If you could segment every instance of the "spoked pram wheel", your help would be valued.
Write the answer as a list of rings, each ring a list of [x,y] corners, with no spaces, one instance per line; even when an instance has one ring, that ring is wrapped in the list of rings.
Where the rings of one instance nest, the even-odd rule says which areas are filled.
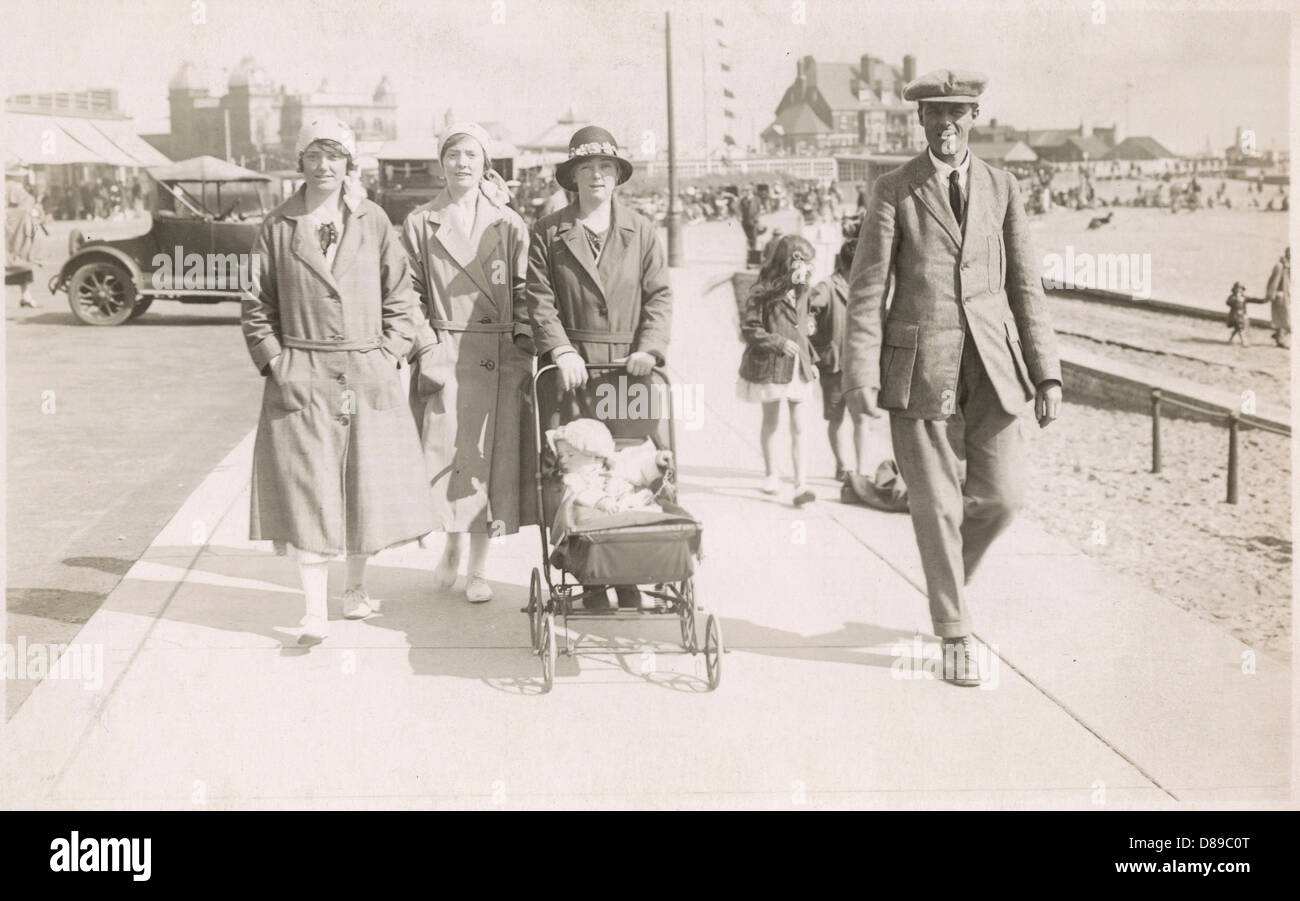
[[[707,618],[704,651],[709,691],[717,688],[720,682],[722,671],[722,656],[724,649],[720,625],[715,615],[711,614]]]
[[[684,649],[693,655],[698,652],[698,640],[696,626],[696,607],[694,599],[693,582],[689,578],[681,583],[678,610],[682,644]]]
[[[543,675],[543,693],[549,692],[553,686],[557,654],[554,619],[553,614],[546,614],[541,624],[539,632],[539,654],[541,658]]]
[[[529,604],[526,610],[529,616],[530,637],[531,645],[534,651],[538,650],[544,612],[544,604],[542,599],[541,576],[538,569],[534,568],[531,575],[529,599]]]

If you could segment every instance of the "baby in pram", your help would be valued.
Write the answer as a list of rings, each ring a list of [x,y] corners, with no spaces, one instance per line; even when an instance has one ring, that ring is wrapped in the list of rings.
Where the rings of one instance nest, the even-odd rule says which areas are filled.
[[[547,431],[546,437],[555,455],[564,488],[561,508],[584,507],[604,513],[615,513],[638,509],[657,509],[655,502],[670,485],[670,479],[663,478],[671,466],[672,452],[656,449],[648,439],[643,445],[616,450],[614,439],[608,428],[598,420],[581,418]]]

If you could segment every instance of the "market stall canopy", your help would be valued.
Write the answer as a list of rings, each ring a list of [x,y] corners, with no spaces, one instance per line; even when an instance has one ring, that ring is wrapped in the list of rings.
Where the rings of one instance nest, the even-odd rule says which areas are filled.
[[[132,131],[132,121],[7,112],[3,116],[8,154],[28,165],[99,164],[134,168],[164,165],[171,161]]]
[[[266,174],[250,170],[209,155],[204,155],[169,165],[150,168],[148,173],[158,181],[214,182],[229,181],[261,181],[268,182],[273,179]]]

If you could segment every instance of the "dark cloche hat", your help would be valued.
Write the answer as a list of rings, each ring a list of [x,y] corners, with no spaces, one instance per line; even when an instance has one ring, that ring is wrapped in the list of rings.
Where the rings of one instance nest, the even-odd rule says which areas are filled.
[[[617,184],[622,184],[630,178],[633,170],[632,164],[619,154],[617,143],[609,132],[597,126],[587,126],[574,133],[569,142],[569,158],[557,166],[555,172],[556,181],[568,191],[577,192],[577,187],[572,176],[575,167],[586,160],[604,158],[615,162],[618,169]]]

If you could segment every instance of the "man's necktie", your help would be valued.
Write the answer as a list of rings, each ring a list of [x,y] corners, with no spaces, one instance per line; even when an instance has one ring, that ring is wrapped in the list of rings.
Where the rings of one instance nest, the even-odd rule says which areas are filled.
[[[949,174],[949,195],[950,205],[958,223],[962,223],[963,219],[963,204],[962,195],[959,183],[959,175],[958,171],[954,170]]]

